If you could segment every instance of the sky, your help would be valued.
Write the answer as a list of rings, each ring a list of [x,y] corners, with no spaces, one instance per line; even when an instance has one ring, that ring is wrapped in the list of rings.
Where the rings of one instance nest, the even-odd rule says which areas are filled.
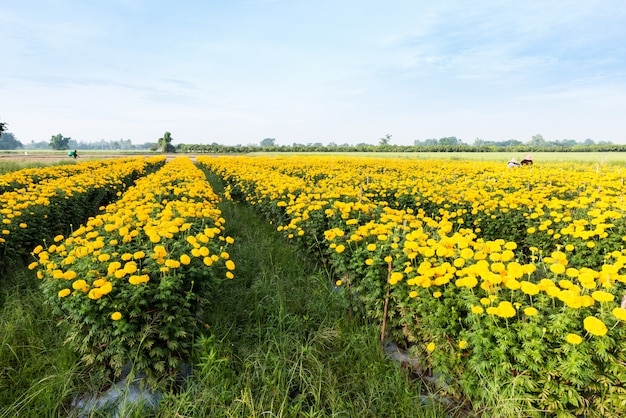
[[[33,0],[0,2],[0,119],[22,144],[47,140],[58,133],[81,142],[128,139],[137,144],[155,142],[168,130],[175,144],[257,145],[263,138],[274,138],[277,146],[296,143],[377,144],[384,135],[391,135],[390,145],[413,145],[413,141],[454,136],[470,145],[478,138],[489,141],[515,139],[526,142],[539,133],[548,141],[567,139],[603,141],[626,144],[626,4],[621,0],[472,0],[189,0],[171,1],[151,0]]]

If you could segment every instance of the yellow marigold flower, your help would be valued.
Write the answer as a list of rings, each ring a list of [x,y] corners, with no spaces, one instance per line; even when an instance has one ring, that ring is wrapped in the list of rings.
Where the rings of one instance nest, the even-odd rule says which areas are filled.
[[[234,243],[234,239],[232,237],[228,236],[225,239],[228,244],[232,244]]]
[[[58,297],[63,298],[67,296],[71,293],[71,290],[67,288],[64,288],[58,292]]]
[[[570,333],[568,335],[567,333],[566,340],[567,342],[574,345],[578,345],[582,343],[583,339],[582,337],[576,334]]]
[[[336,280],[335,285],[337,286],[341,286],[343,284],[342,280]]]
[[[570,252],[574,250],[575,249],[574,245],[570,244],[568,244],[565,246],[565,250],[567,251],[571,251]]]
[[[399,272],[392,272],[390,278],[389,277],[389,282],[391,285],[395,285],[397,282],[401,281],[403,277],[403,273]]]
[[[67,280],[73,280],[77,276],[76,272],[72,271],[67,271],[63,273],[63,278]]]
[[[111,314],[111,319],[115,321],[117,321],[121,319],[122,318],[122,314],[118,311],[115,312]]]
[[[203,258],[203,263],[207,266],[211,266],[213,264],[213,260],[212,258],[207,256]]]
[[[182,254],[179,259],[180,259],[181,264],[185,265],[189,265],[191,261],[191,258],[186,254]]]
[[[33,262],[28,265],[28,269],[31,270],[35,269],[38,265],[39,263],[35,261],[36,262]]]
[[[72,288],[76,290],[81,290],[87,286],[86,280],[80,279],[75,281],[72,284]]]
[[[138,269],[137,264],[135,261],[129,261],[126,263],[125,264],[123,269],[126,274],[133,274],[138,271],[136,270]]]
[[[33,254],[37,255],[38,254],[42,251],[43,251],[43,246],[41,245],[37,245],[33,250]]]
[[[565,266],[560,263],[555,263],[550,266],[550,271],[556,274],[562,274],[566,271]]]
[[[624,321],[626,321],[626,309],[619,307],[617,307],[612,310],[612,314],[618,319]]]
[[[613,294],[603,291],[594,291],[591,296],[595,300],[599,302],[610,302],[614,300],[615,298]]]
[[[365,260],[365,264],[369,266],[371,266],[374,262],[374,260],[370,258],[369,258]]]
[[[433,352],[435,350],[436,346],[434,342],[430,342],[427,346],[428,347],[426,347],[429,352]]]
[[[55,242],[59,242],[63,240],[64,238],[64,236],[62,235],[58,235],[53,238],[54,243]]]
[[[27,228],[27,224],[25,223],[21,223],[20,222],[19,227],[25,229],[23,228]]]
[[[386,241],[388,238],[388,236],[384,234],[381,234],[377,236],[377,240],[380,241]]]
[[[437,291],[433,293],[433,297],[436,298],[440,298],[442,295],[443,294],[439,291]]]
[[[468,343],[468,342],[464,340],[461,340],[460,342],[459,340],[458,347],[461,349],[467,348],[466,347]]]
[[[496,314],[501,317],[506,318],[510,318],[516,315],[516,310],[512,304],[508,301],[503,301],[498,305]]]
[[[389,256],[386,256],[384,259],[384,261],[388,263],[392,261],[393,261],[393,257]]]
[[[37,271],[37,278],[41,280],[42,278],[43,280],[44,276],[43,272],[39,271]]]
[[[228,271],[226,272],[226,276],[228,279],[232,279],[234,278],[234,274],[232,272]]]
[[[367,245],[367,250],[370,251],[375,251],[377,247],[375,243],[371,243]]]
[[[453,261],[453,265],[458,268],[460,268],[464,266],[466,261],[464,258],[460,257],[458,258],[457,258]]]
[[[521,288],[522,292],[531,296],[535,295],[539,293],[539,287],[538,285],[531,282],[526,281],[522,281],[521,284]]]
[[[480,302],[481,304],[487,306],[485,305],[490,305],[491,303],[491,299],[484,297],[480,299]]]
[[[585,330],[594,335],[599,336],[604,336],[608,330],[606,326],[603,321],[593,316],[588,316],[590,317],[585,318],[583,322]]]
[[[227,260],[225,263],[226,268],[229,270],[235,270],[235,263],[231,260]]]
[[[145,258],[145,256],[146,256],[144,251],[138,251],[133,254],[133,258],[136,260]]]
[[[165,265],[169,268],[179,268],[180,266],[180,262],[176,260],[170,259],[169,259],[165,261]]]
[[[416,291],[412,291],[409,293],[409,297],[412,298],[416,298],[418,296],[418,292]]]
[[[123,253],[120,258],[124,261],[128,261],[132,259],[132,254],[128,253]]]
[[[229,259],[230,257],[229,253],[225,252],[222,252],[220,255],[221,258],[225,260]]]
[[[96,300],[102,297],[102,293],[99,288],[94,288],[90,290],[88,294],[88,297],[93,300]]]
[[[527,229],[527,233],[530,234],[532,234],[536,232],[536,228],[535,227],[531,227]]]
[[[106,283],[102,285],[99,289],[102,295],[104,295],[109,294],[112,290],[112,283],[107,281]]]
[[[528,307],[524,309],[524,311],[525,315],[530,316],[534,316],[538,315],[538,311],[536,308],[532,307]]]
[[[471,309],[474,314],[481,314],[485,311],[484,310],[482,306],[472,306],[472,308]]]
[[[595,246],[595,242],[591,241],[588,241],[586,244],[587,247],[590,248],[594,248]]]
[[[341,253],[345,251],[345,246],[342,244],[340,244],[336,246],[335,250],[337,253]]]
[[[517,244],[514,242],[507,242],[506,244],[505,242],[504,248],[508,250],[515,250],[517,248]]]

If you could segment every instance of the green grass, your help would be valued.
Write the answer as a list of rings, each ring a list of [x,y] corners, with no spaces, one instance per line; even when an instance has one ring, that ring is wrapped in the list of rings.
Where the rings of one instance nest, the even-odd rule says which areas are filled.
[[[217,283],[202,318],[208,327],[194,342],[194,372],[185,385],[163,393],[157,417],[183,417],[430,417],[467,416],[457,410],[445,411],[443,407],[429,403],[429,396],[420,380],[413,378],[385,357],[379,344],[380,330],[348,318],[346,308],[334,292],[334,286],[317,264],[280,237],[268,223],[255,215],[250,207],[225,202],[221,205],[229,234],[236,239],[228,251],[237,263],[235,279]],[[70,401],[78,395],[90,393],[106,386],[106,379],[89,373],[77,360],[77,356],[63,347],[63,335],[40,293],[33,272],[15,267],[3,281],[0,298],[0,418],[28,416],[71,416]],[[127,416],[150,416],[147,412],[135,411]],[[92,416],[106,416],[105,412],[93,412]]]

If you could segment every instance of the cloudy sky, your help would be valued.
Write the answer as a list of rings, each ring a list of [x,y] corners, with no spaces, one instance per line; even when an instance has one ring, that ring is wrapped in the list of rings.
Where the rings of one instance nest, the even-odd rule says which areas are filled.
[[[270,136],[279,144],[322,142],[375,144],[388,133],[392,144],[411,144],[416,140],[454,136],[471,145],[476,138],[499,141],[517,139],[526,142],[539,133],[547,140],[565,139],[626,142],[626,6],[622,0],[489,0],[187,0],[175,1],[122,0],[33,0],[0,2],[0,119],[21,142],[48,140],[58,132],[80,141],[131,139],[134,143],[155,142],[166,131],[171,131],[175,143],[255,144]]]

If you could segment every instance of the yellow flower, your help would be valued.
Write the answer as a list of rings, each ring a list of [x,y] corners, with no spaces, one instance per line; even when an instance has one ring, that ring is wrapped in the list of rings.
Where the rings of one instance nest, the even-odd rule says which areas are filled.
[[[232,279],[234,278],[234,274],[232,272],[228,271],[227,273],[226,271],[226,276],[228,279]]]
[[[606,326],[603,321],[593,316],[586,317],[583,322],[585,330],[594,335],[599,336],[604,336],[608,331]]]
[[[617,318],[623,321],[626,321],[626,309],[619,307],[617,307],[612,310],[612,314]]]
[[[80,279],[75,281],[72,284],[72,288],[76,290],[81,290],[87,286],[86,280]]]
[[[63,298],[67,296],[71,293],[71,290],[67,288],[64,288],[58,292],[58,297]]]
[[[538,314],[538,310],[536,308],[532,307],[528,307],[524,309],[524,313],[528,316],[535,316]]]
[[[472,306],[472,308],[471,309],[474,314],[481,314],[485,311],[484,310],[482,306]]]
[[[569,333],[566,337],[566,341],[571,344],[576,345],[581,344],[583,340],[583,338],[577,334]]]
[[[133,257],[135,260],[144,258],[145,256],[145,252],[143,251],[138,251],[133,254]]]
[[[213,264],[213,260],[212,258],[207,256],[203,258],[203,263],[207,266],[211,266]]]
[[[412,298],[414,298],[418,296],[418,292],[416,291],[412,291],[409,293],[409,297]]]
[[[235,269],[235,263],[231,260],[227,260],[225,263],[226,268],[231,271]]]
[[[38,265],[38,262],[33,262],[28,265],[28,269],[31,270],[35,269]]]
[[[341,286],[343,282],[341,281],[343,280],[336,280],[335,285],[337,286]]]
[[[111,319],[115,321],[117,321],[121,319],[122,318],[122,314],[118,311],[115,312],[111,314]]]
[[[180,260],[181,264],[185,265],[189,265],[191,261],[191,259],[188,254],[183,254],[180,256]]]
[[[229,253],[225,252],[222,252],[220,255],[221,258],[225,260],[229,259],[230,257]]]
[[[438,298],[442,296],[442,293],[438,291],[437,291],[433,293],[433,297]]]
[[[374,260],[370,258],[369,258],[365,260],[365,264],[369,266],[371,266],[374,262]]]
[[[591,296],[595,300],[599,302],[610,302],[614,300],[615,298],[613,294],[603,291],[594,291]]]
[[[436,346],[434,342],[430,342],[427,346],[427,350],[430,352],[433,352],[435,350]]]
[[[342,244],[336,246],[335,250],[337,253],[341,253],[345,251],[345,246]]]
[[[62,235],[59,235],[55,236],[53,240],[55,241],[53,242],[59,242],[63,240],[64,238],[64,236]]]
[[[226,239],[225,239],[228,244],[232,244],[234,243],[234,239],[232,237],[228,236],[227,235]]]
[[[375,243],[372,243],[367,245],[367,250],[370,251],[375,251],[377,247]]]
[[[564,273],[566,269],[565,266],[560,263],[555,263],[550,266],[550,271],[556,274],[562,274]]]
[[[464,340],[460,340],[462,341],[459,341],[458,345],[460,349],[464,349],[467,346],[468,342]]]

